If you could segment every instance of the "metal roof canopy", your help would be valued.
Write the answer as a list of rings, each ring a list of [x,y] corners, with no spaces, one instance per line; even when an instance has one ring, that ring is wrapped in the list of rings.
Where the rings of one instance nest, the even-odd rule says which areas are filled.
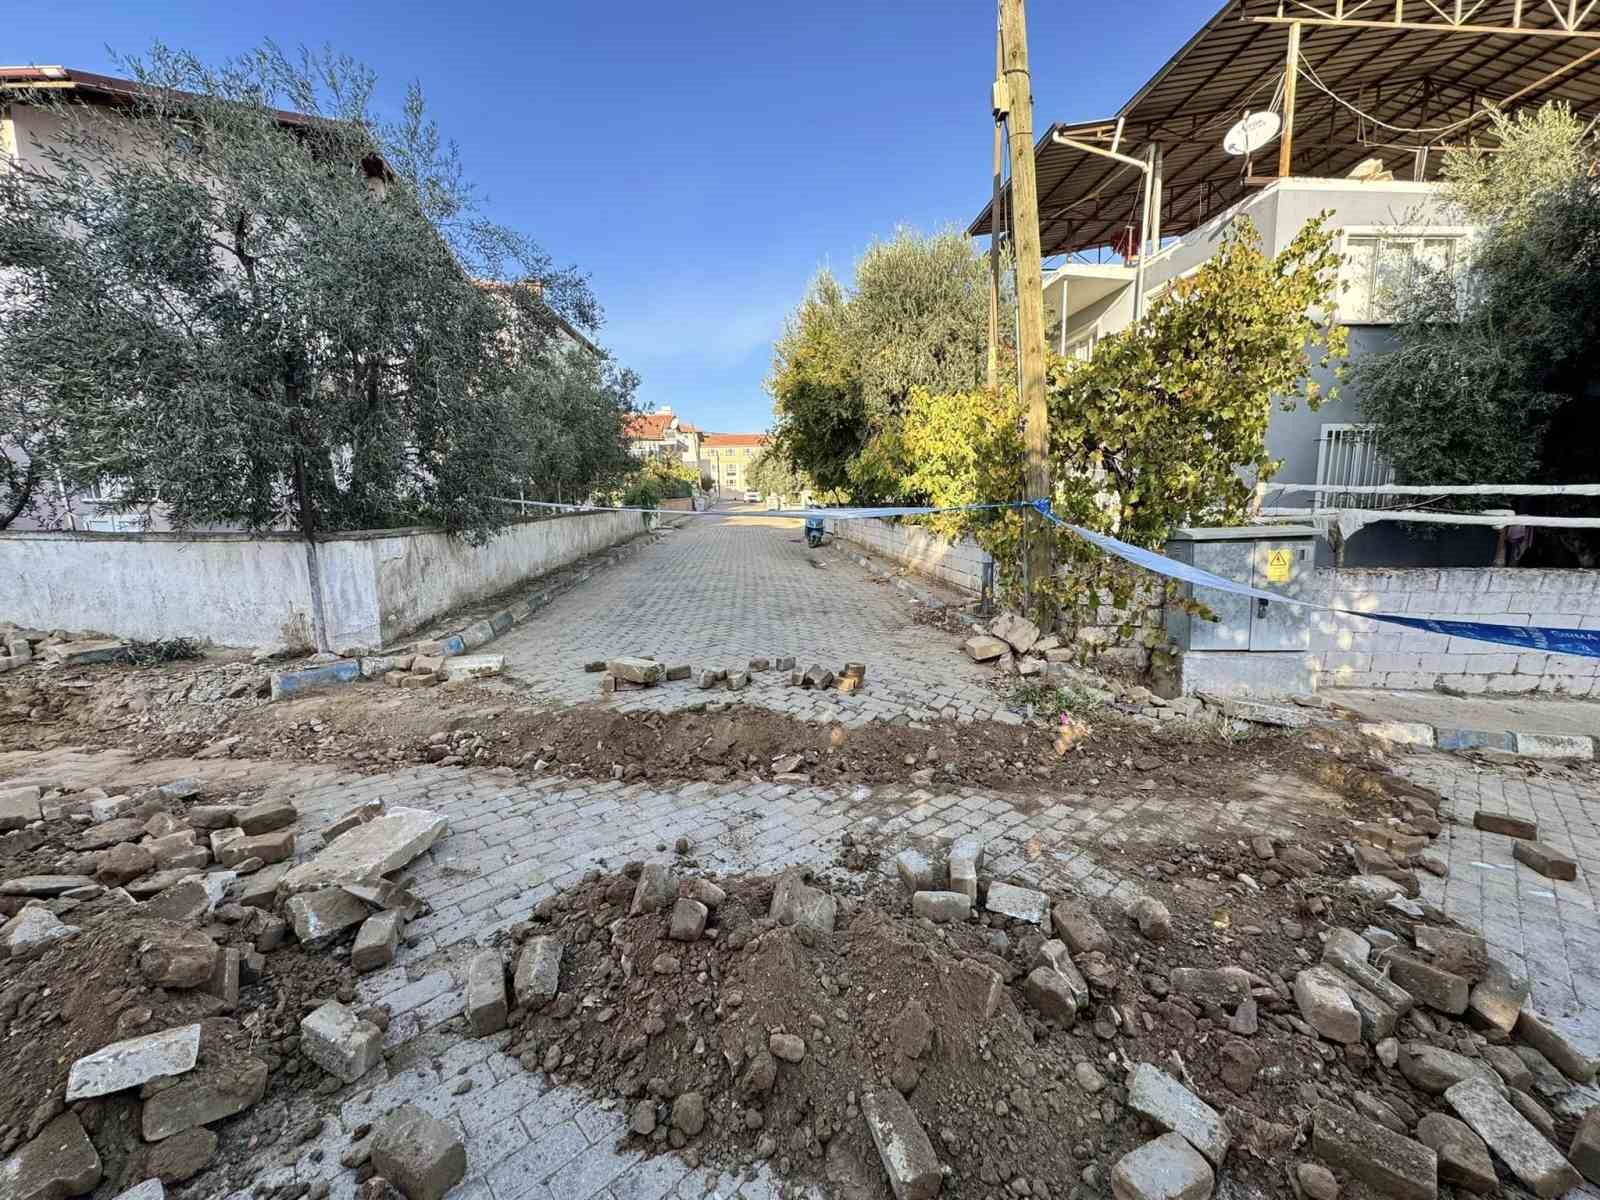
[[[1055,132],[1109,149],[1122,120],[1121,152],[1128,155],[1153,142],[1162,146],[1164,183],[1160,227],[1164,235],[1182,235],[1250,193],[1246,159],[1224,153],[1222,135],[1242,116],[1268,107],[1284,74],[1289,23],[1301,25],[1300,62],[1340,98],[1394,130],[1371,124],[1302,77],[1298,85],[1293,142],[1295,176],[1341,177],[1364,159],[1379,157],[1399,176],[1412,178],[1419,151],[1462,142],[1483,129],[1487,102],[1512,107],[1560,98],[1585,114],[1600,111],[1600,4],[1562,0],[1229,0],[1117,113],[1106,120],[1050,125],[1035,145],[1042,251],[1047,257],[1107,245],[1136,214],[1143,181],[1138,170],[1054,142]],[[1249,169],[1255,176],[1276,173],[1277,142],[1258,153]],[[973,237],[990,234],[992,204],[987,204],[967,229]],[[1477,120],[1451,132],[1402,133],[1395,130],[1437,131],[1477,114]],[[1002,229],[1008,214],[1009,190],[1001,196]],[[1423,167],[1436,172],[1438,154]]]

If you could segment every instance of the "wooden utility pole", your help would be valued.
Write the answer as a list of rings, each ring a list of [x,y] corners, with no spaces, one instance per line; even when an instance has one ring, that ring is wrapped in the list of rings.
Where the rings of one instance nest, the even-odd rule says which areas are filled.
[[[1301,24],[1297,22],[1290,24],[1286,61],[1285,86],[1283,101],[1283,116],[1279,155],[1278,178],[1288,178],[1292,173],[1292,158],[1301,34]]]
[[[998,352],[999,332],[1001,193],[1003,143],[1002,138],[1002,114],[997,110],[994,115],[990,263],[989,334],[987,361],[987,388],[993,392],[998,387]],[[995,78],[997,91],[1003,76],[1002,45],[998,24],[996,34],[996,63]]]
[[[1033,139],[1033,121],[1024,0],[1000,0],[1002,61],[1009,111],[1012,227],[1019,323],[1018,340],[1022,396],[1026,415],[1027,499],[1050,498],[1048,410],[1045,389],[1045,353],[1040,233]],[[1042,518],[1026,515],[1025,520],[1036,521],[1038,535],[1029,539],[1028,579],[1030,587],[1051,577],[1052,539]],[[1053,626],[1053,614],[1043,613],[1041,604],[1036,611],[1045,627]]]

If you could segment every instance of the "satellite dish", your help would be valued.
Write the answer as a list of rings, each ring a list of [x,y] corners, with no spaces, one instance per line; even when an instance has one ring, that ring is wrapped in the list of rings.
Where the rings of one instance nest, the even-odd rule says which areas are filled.
[[[1271,111],[1262,111],[1249,114],[1230,128],[1224,137],[1222,145],[1226,153],[1232,156],[1242,156],[1251,154],[1272,142],[1280,133],[1282,122],[1278,114]]]

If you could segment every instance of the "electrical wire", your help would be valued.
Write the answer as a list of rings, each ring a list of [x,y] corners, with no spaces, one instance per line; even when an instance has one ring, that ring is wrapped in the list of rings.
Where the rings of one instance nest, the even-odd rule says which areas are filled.
[[[1313,67],[1302,59],[1299,64],[1299,72],[1313,87],[1322,92],[1335,102],[1370,124],[1397,134],[1406,135],[1443,134],[1480,120],[1480,114],[1475,113],[1446,125],[1430,127],[1407,128],[1394,125],[1373,116],[1343,98],[1321,80]]]

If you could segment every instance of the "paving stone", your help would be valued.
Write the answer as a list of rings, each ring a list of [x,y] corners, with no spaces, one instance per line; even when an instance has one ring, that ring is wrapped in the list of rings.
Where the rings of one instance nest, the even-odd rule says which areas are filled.
[[[294,824],[299,816],[293,803],[283,800],[268,800],[237,810],[235,822],[244,834],[253,836],[272,832]]]
[[[1586,1057],[1540,1015],[1525,1007],[1519,1015],[1515,1029],[1516,1036],[1539,1052],[1553,1064],[1568,1078],[1579,1083],[1592,1083],[1596,1077],[1596,1062]]]
[[[1030,924],[1041,925],[1047,920],[1050,906],[1049,897],[1040,891],[995,881],[989,887],[985,902],[987,911]]]
[[[1474,816],[1474,828],[1518,839],[1536,839],[1538,835],[1538,827],[1536,821],[1501,813],[1478,810]]]
[[[443,668],[445,681],[453,681],[491,678],[502,674],[504,666],[504,655],[500,654],[455,655],[446,659]]]
[[[1552,1098],[1565,1095],[1572,1088],[1567,1077],[1536,1048],[1523,1044],[1515,1044],[1511,1048],[1531,1076],[1531,1089]]]
[[[1484,978],[1489,968],[1488,952],[1485,940],[1480,936],[1472,933],[1419,924],[1412,931],[1417,948],[1433,966],[1475,981]]]
[[[942,1182],[941,1165],[927,1135],[907,1101],[896,1089],[888,1088],[863,1092],[861,1099],[861,1111],[890,1183],[895,1200],[932,1200],[939,1192]]]
[[[1592,1184],[1600,1185],[1600,1104],[1590,1107],[1578,1124],[1567,1157],[1574,1167]]]
[[[297,865],[285,873],[278,887],[286,894],[292,895],[322,887],[346,884],[375,883],[382,877],[398,870],[429,849],[448,829],[447,819],[437,812],[403,807],[391,807],[383,814],[346,832],[325,847],[311,861]]]
[[[559,974],[563,943],[556,937],[547,935],[530,939],[521,950],[515,968],[513,986],[516,1003],[530,1009],[537,1009],[555,998],[559,989]]]
[[[347,1082],[354,1082],[378,1063],[382,1053],[382,1032],[374,1025],[358,1017],[353,1010],[336,1001],[329,1001],[302,1019],[300,1048],[307,1058],[326,1071]]]
[[[308,947],[319,948],[329,944],[348,931],[361,925],[368,919],[370,911],[365,903],[336,886],[292,896],[285,905],[285,912],[293,927],[297,939]]]
[[[1027,1001],[1047,1019],[1055,1021],[1064,1028],[1071,1028],[1076,1022],[1081,996],[1087,994],[1086,986],[1081,993],[1069,977],[1050,966],[1038,966],[1031,971],[1024,981],[1023,992]]]
[[[67,874],[49,874],[22,876],[0,883],[0,895],[18,896],[32,898],[51,898],[73,889],[94,884],[95,880],[91,875]]]
[[[142,901],[150,899],[181,882],[198,876],[200,872],[194,868],[177,868],[168,870],[158,871],[125,885],[128,892],[136,900]]]
[[[1252,984],[1249,974],[1239,967],[1207,968],[1181,968],[1173,968],[1169,977],[1171,989],[1182,995],[1231,1007],[1249,996]]]
[[[1219,1167],[1225,1158],[1230,1140],[1228,1129],[1216,1111],[1192,1093],[1182,1084],[1150,1063],[1135,1064],[1128,1083],[1128,1106],[1151,1120],[1164,1131],[1180,1134],[1215,1167]]]
[[[781,875],[775,888],[768,916],[784,925],[804,924],[821,933],[833,933],[836,915],[836,902],[832,896],[805,883],[800,870],[788,870]]]
[[[201,1026],[197,1023],[113,1043],[74,1061],[69,1073],[66,1095],[67,1102],[104,1095],[138,1086],[156,1077],[181,1075],[194,1067],[199,1053]]]
[[[465,1007],[468,1023],[474,1036],[483,1037],[498,1033],[506,1027],[508,1007],[504,964],[498,950],[490,948],[479,951],[470,961],[467,972]]]
[[[1468,1015],[1480,1026],[1498,1029],[1503,1033],[1510,1033],[1530,995],[1530,987],[1527,981],[1511,978],[1505,971],[1491,968],[1488,977],[1473,985],[1469,994]]]
[[[705,905],[699,901],[686,897],[681,897],[674,902],[669,922],[669,938],[676,941],[689,942],[698,941],[705,932],[709,911]]]
[[[113,1200],[165,1200],[166,1194],[164,1186],[159,1178],[150,1178],[119,1194]]]
[[[1360,1042],[1362,1034],[1362,1018],[1346,989],[1330,968],[1306,968],[1297,973],[1293,985],[1293,995],[1302,1018],[1324,1038],[1346,1044]]]
[[[648,659],[627,657],[608,660],[607,671],[616,678],[631,683],[650,686],[660,683],[664,677],[666,669],[665,664]]]
[[[1481,1076],[1453,1085],[1445,1094],[1445,1100],[1526,1187],[1539,1197],[1554,1197],[1580,1184],[1580,1176],[1558,1151]]]
[[[22,961],[39,956],[55,943],[78,932],[77,927],[64,924],[49,910],[36,906],[23,909],[21,913],[0,926],[0,956],[16,961]]]
[[[1323,1103],[1313,1112],[1313,1152],[1328,1165],[1346,1172],[1379,1191],[1402,1200],[1437,1200],[1437,1156],[1433,1150],[1335,1104]]]
[[[453,1126],[408,1103],[395,1110],[378,1123],[371,1141],[371,1163],[377,1173],[395,1185],[408,1200],[440,1200],[466,1176],[467,1158],[464,1140]]]
[[[908,894],[913,894],[919,891],[936,891],[936,874],[934,866],[928,858],[916,849],[909,848],[900,852],[895,859],[896,871]]]
[[[1001,639],[986,635],[977,635],[968,639],[963,645],[963,650],[973,662],[990,662],[1001,658],[1010,653],[1010,647]]]
[[[1513,1047],[1492,1045],[1481,1048],[1483,1057],[1510,1088],[1527,1090],[1533,1086],[1534,1077],[1532,1072]]]
[[[185,817],[189,824],[197,829],[212,830],[237,825],[240,809],[230,805],[195,805],[186,812]]]
[[[953,891],[919,891],[910,898],[913,916],[940,922],[958,922],[967,920],[971,916],[972,902],[965,893]]]
[[[1444,970],[1411,955],[1395,952],[1388,959],[1391,979],[1411,994],[1416,1001],[1449,1015],[1460,1015],[1466,1011],[1470,992],[1470,982],[1463,976]]]
[[[1375,1044],[1391,1036],[1397,1027],[1399,1015],[1391,1005],[1337,968],[1324,964],[1310,969],[1326,982],[1338,988],[1346,994],[1360,1015],[1362,1040]]]
[[[359,929],[351,951],[350,961],[352,969],[363,973],[387,967],[393,960],[397,949],[404,917],[397,911],[385,911],[367,917]]]
[[[33,822],[41,819],[40,799],[42,794],[39,788],[30,786],[22,788],[0,788],[0,833],[23,828]]]
[[[207,1125],[242,1111],[258,1102],[265,1093],[268,1076],[267,1064],[252,1058],[240,1062],[230,1062],[224,1067],[200,1067],[180,1077],[177,1083],[152,1092],[150,1086],[142,1088],[141,1131],[146,1141],[159,1141],[198,1126]]]
[[[201,989],[220,1000],[228,1012],[237,1007],[239,997],[242,955],[238,949],[223,947],[215,958],[211,975]]]
[[[659,863],[645,863],[642,868],[636,884],[629,915],[636,916],[664,910],[672,904],[676,895],[676,886],[666,866]]]
[[[958,836],[953,842],[948,853],[948,867],[950,890],[964,893],[975,905],[977,901],[978,873],[982,866],[984,853],[984,840],[974,834]]]
[[[278,885],[289,868],[286,863],[267,866],[251,875],[238,886],[237,899],[242,906],[270,910],[276,906]]]
[[[216,1134],[203,1127],[194,1127],[156,1143],[149,1149],[143,1168],[156,1174],[158,1182],[177,1184],[192,1178],[206,1167],[215,1155],[219,1140]]]
[[[38,1135],[0,1163],[0,1194],[11,1200],[56,1200],[89,1192],[102,1179],[101,1161],[75,1113],[69,1111],[60,1114],[43,1127]]]
[[[1211,1166],[1185,1139],[1175,1133],[1168,1133],[1152,1140],[1124,1155],[1113,1168],[1110,1176],[1114,1200],[1208,1200],[1215,1185],[1215,1176]]]
[[[1459,1120],[1442,1113],[1428,1113],[1419,1120],[1416,1131],[1418,1141],[1434,1150],[1438,1158],[1438,1181],[1471,1193],[1484,1194],[1496,1191],[1500,1186],[1486,1144],[1472,1129]]]
[[[1575,859],[1545,843],[1537,841],[1516,841],[1513,846],[1513,857],[1536,872],[1549,878],[1565,881],[1575,880],[1577,876],[1577,865]]]
[[[1489,1079],[1493,1087],[1503,1091],[1505,1086],[1491,1066],[1484,1060],[1470,1058],[1459,1053],[1418,1041],[1411,1041],[1403,1044],[1399,1065],[1400,1071],[1413,1085],[1430,1094],[1439,1095],[1458,1082],[1479,1076]]]

